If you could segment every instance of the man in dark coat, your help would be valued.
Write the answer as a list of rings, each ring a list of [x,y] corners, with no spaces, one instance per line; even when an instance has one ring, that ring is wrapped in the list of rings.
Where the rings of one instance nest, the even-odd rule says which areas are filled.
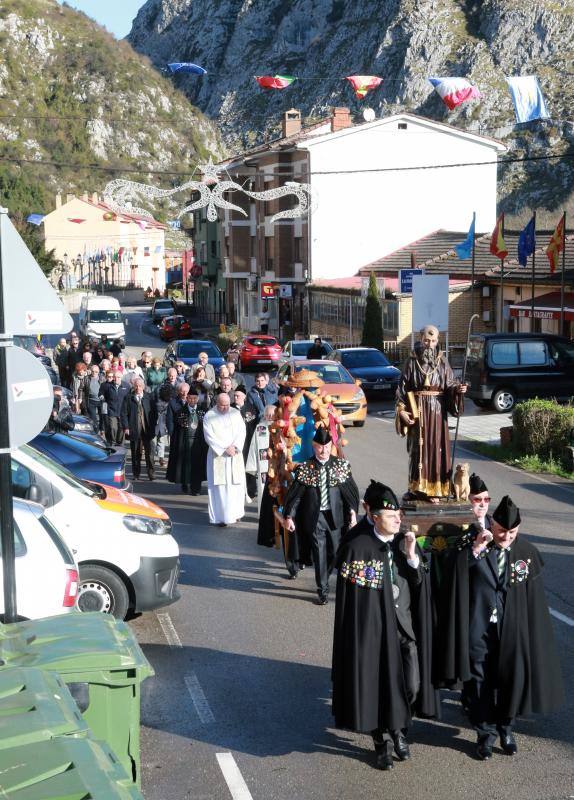
[[[207,448],[203,434],[203,418],[206,412],[198,408],[198,392],[192,386],[179,403],[179,409],[171,415],[169,431],[170,435],[170,451],[166,476],[168,481],[181,484],[183,493],[200,494],[202,481],[206,480],[206,470]]]
[[[136,480],[140,479],[142,448],[144,452],[147,471],[150,480],[154,480],[154,465],[151,447],[155,431],[155,417],[149,393],[145,393],[145,383],[140,377],[133,380],[133,388],[124,399],[120,415],[121,424],[125,434],[129,434],[133,476]]]
[[[294,532],[297,526],[303,535],[311,543],[319,605],[327,605],[329,590],[329,576],[333,567],[342,529],[355,525],[359,496],[358,489],[352,475],[349,462],[331,455],[332,440],[329,432],[321,426],[317,431],[313,441],[314,457],[296,467],[293,480],[286,495],[283,512],[289,531]]]
[[[431,683],[431,660],[432,656],[430,586],[424,558],[412,530],[400,535],[401,516],[398,499],[390,488],[373,480],[365,493],[366,516],[344,538],[338,551],[336,565],[338,570],[332,669],[333,693],[333,713],[337,726],[373,735],[376,754],[376,767],[386,771],[394,766],[393,749],[400,760],[411,758],[406,737],[413,712],[429,717],[438,715],[438,697]]]
[[[316,337],[314,340],[314,344],[308,349],[306,357],[308,360],[312,360],[323,359],[328,355],[328,351],[323,344],[320,337]]]
[[[517,745],[512,730],[515,716],[529,713],[547,713],[557,710],[564,701],[560,666],[542,580],[543,561],[536,547],[519,535],[520,512],[509,496],[505,496],[492,515],[491,531],[483,529],[475,535],[471,530],[461,541],[451,580],[451,602],[448,615],[443,621],[447,628],[443,679],[445,683],[464,680],[470,719],[477,733],[477,757],[482,760],[491,758],[495,741],[500,735],[501,747],[508,756],[517,753]]]
[[[123,403],[128,393],[128,388],[122,385],[122,376],[119,371],[109,370],[106,375],[107,380],[101,384],[99,394],[102,399],[101,413],[105,436],[106,440],[109,445],[122,445],[124,438],[124,434],[120,416]]]
[[[267,405],[272,405],[276,403],[278,395],[278,389],[276,385],[269,382],[268,377],[265,373],[261,372],[256,374],[254,384],[247,393],[247,401],[252,407],[257,416],[257,422],[263,415],[264,410]]]
[[[473,514],[477,520],[473,524],[477,531],[482,529],[491,530],[491,523],[492,519],[488,512],[489,508],[490,498],[486,484],[479,475],[472,473],[469,479],[469,484],[470,490],[469,495],[469,499],[471,503]]]

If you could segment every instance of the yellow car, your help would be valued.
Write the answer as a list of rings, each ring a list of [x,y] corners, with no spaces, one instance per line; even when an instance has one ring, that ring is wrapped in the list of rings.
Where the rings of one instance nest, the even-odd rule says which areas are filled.
[[[292,370],[299,371],[304,368],[318,373],[325,385],[320,389],[320,394],[332,396],[333,405],[341,416],[343,424],[363,427],[367,414],[367,400],[359,382],[354,379],[346,368],[336,361],[326,360],[302,360],[298,359],[289,361],[280,368],[278,375],[279,381],[286,379]]]

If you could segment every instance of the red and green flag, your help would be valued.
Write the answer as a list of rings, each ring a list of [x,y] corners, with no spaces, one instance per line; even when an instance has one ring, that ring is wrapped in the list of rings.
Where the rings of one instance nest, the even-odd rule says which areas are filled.
[[[297,79],[294,76],[278,75],[272,76],[255,76],[255,78],[261,88],[268,89],[284,89],[293,83]]]
[[[355,96],[359,99],[363,99],[369,91],[378,87],[382,82],[382,78],[376,76],[366,75],[352,75],[345,78],[347,80],[351,83],[355,92]]]
[[[502,260],[508,257],[508,251],[503,236],[504,218],[504,214],[501,214],[497,220],[495,227],[491,236],[490,247],[490,253],[496,257]]]
[[[564,216],[562,216],[552,236],[546,252],[550,265],[550,269],[551,273],[554,273],[558,264],[559,256],[565,246],[565,233]]]

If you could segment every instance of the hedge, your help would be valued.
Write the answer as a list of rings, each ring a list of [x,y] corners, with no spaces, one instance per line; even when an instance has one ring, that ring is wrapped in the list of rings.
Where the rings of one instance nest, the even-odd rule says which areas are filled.
[[[561,405],[554,400],[533,399],[517,404],[513,413],[513,444],[519,452],[527,455],[535,454],[543,458],[552,457],[560,461],[565,447],[574,443],[574,405]]]
[[[220,331],[216,339],[216,344],[224,355],[234,342],[241,342],[245,335],[245,333],[236,325],[225,326],[225,330]]]

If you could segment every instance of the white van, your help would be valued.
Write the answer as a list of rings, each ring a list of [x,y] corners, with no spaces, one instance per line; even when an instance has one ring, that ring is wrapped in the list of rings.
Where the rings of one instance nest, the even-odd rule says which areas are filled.
[[[125,329],[119,301],[115,298],[95,295],[83,295],[79,315],[79,331],[86,338],[99,338],[105,335],[109,340],[120,339],[123,346],[125,338]]]
[[[75,556],[80,572],[77,606],[81,611],[101,611],[123,619],[130,610],[136,612],[157,608],[175,602],[180,597],[177,587],[179,568],[179,546],[171,534],[171,522],[165,511],[150,501],[116,488],[79,480],[63,467],[27,444],[11,452],[13,495],[40,503],[48,520],[53,524]]]

